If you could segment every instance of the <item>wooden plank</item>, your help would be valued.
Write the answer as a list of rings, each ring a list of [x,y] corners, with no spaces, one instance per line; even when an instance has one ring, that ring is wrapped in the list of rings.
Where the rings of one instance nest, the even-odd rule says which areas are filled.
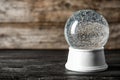
[[[103,8],[120,8],[120,4],[119,6],[120,1],[118,0],[39,0],[35,1],[35,3],[33,0],[32,4],[33,2],[36,4],[34,6],[36,7],[43,8],[43,10],[50,8],[49,9],[51,8],[51,10],[53,6],[54,8],[55,9],[66,9],[67,11],[67,7],[68,8],[72,9],[77,7],[81,8],[79,7],[84,8],[92,8],[96,9]],[[40,4],[42,5],[39,5]]]
[[[106,48],[110,49],[115,48],[113,49],[117,48],[120,49],[120,45],[119,47],[120,41],[120,24],[119,23],[117,24],[116,22],[115,24],[111,24],[110,27],[110,33],[108,42],[106,46]],[[114,48],[113,46],[114,44]]]
[[[1,0],[0,3],[0,22],[28,22],[32,20],[33,19],[31,15],[30,14],[29,3],[25,2],[27,1],[21,0],[11,0],[13,1],[5,0]]]
[[[0,50],[0,79],[3,79],[7,80],[11,79],[30,80],[40,80],[38,79],[47,80],[67,80],[65,79],[74,80],[92,80],[90,79],[95,80],[119,80],[120,74],[120,54],[120,50],[105,50],[106,54],[105,53],[106,59],[106,60],[109,66],[107,70],[106,71],[90,73],[76,72],[70,71],[66,69],[65,70],[65,65],[67,57],[68,50]]]
[[[92,9],[96,10],[102,14],[107,18],[109,22],[119,22],[120,20],[120,2],[119,0],[110,0],[112,1],[104,0],[101,1],[97,0],[65,0],[11,0],[13,1],[5,0],[1,0],[0,3],[0,22],[44,22],[48,21],[51,22],[65,22],[70,15],[75,11],[82,9]],[[113,14],[109,16],[108,16],[109,14]]]
[[[119,30],[120,26],[119,21],[120,23],[120,0],[11,0],[13,1],[7,0],[1,0],[0,3],[0,48],[6,48],[11,49],[15,48],[22,49],[54,49],[52,48],[59,49],[63,49],[68,47],[64,37],[64,25],[66,21],[73,13],[75,11],[82,9],[93,9],[104,15],[106,19],[110,22],[110,38],[106,46],[106,48],[111,49],[120,48],[120,46],[117,44],[120,44],[120,37],[119,39],[120,34]]]
[[[12,25],[8,24],[10,25],[5,25],[0,27],[0,48],[11,48],[11,49],[15,48],[26,49],[24,48],[38,49],[45,48],[43,49],[60,48],[67,48],[66,42],[65,41],[63,31],[64,33],[63,27],[59,27],[53,26],[54,27],[44,26],[35,26],[35,28],[30,28],[29,26],[22,24],[24,25],[10,24]]]
[[[112,9],[101,9],[97,11],[104,16],[107,20],[109,22],[115,23],[114,22],[116,23],[117,21],[119,24],[120,20],[120,15],[119,17],[120,13],[120,9],[114,9],[110,8]]]
[[[64,35],[64,23],[51,23],[47,24],[39,23],[29,23],[25,24],[27,23],[20,24],[14,23],[10,24],[12,23],[5,24],[7,23],[3,24],[5,23],[1,24],[0,23],[1,28],[0,26],[0,48],[4,48],[13,49],[13,48],[18,49],[64,49],[68,48],[68,46],[65,40]],[[120,34],[120,24],[118,23],[114,24],[116,23],[111,23],[110,26],[110,37],[108,42],[106,46],[104,47],[108,49],[113,49],[120,48],[120,45],[117,44],[120,44],[120,36],[119,38]]]
[[[39,11],[35,11],[36,15],[37,16],[35,16],[37,21],[44,22],[46,21],[47,22],[51,21],[52,22],[66,22],[66,20],[75,12],[68,10],[64,10],[54,11],[42,12],[38,10]],[[120,9],[113,9],[111,12],[111,9],[98,9],[100,10],[95,10],[104,16],[107,20],[109,22],[120,22],[120,15],[119,17],[120,13]],[[37,20],[37,19],[39,15],[39,19]]]

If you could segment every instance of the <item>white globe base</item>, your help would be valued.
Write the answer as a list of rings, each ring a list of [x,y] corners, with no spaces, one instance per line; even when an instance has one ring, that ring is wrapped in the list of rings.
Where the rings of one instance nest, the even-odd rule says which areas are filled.
[[[74,71],[83,72],[94,72],[106,70],[108,67],[108,66],[105,61],[104,50],[104,48],[92,50],[87,50],[75,49],[71,47],[69,49],[68,59],[66,64],[65,65],[66,69]]]

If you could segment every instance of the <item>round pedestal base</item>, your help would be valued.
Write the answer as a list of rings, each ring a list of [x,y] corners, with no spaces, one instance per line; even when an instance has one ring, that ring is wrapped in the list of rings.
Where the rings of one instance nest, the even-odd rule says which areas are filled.
[[[104,48],[92,50],[87,50],[75,49],[71,47],[69,49],[68,59],[66,65],[65,63],[65,67],[69,70],[81,72],[93,72],[102,71],[106,69],[107,69],[108,66],[105,61],[104,50]]]

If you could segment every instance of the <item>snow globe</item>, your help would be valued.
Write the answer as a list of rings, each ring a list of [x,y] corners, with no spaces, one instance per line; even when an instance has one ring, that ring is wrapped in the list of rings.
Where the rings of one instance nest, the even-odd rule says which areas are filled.
[[[81,10],[76,12],[67,20],[64,31],[65,37],[65,38],[67,42],[70,47],[69,48],[68,58],[66,63],[65,65],[66,69],[74,71],[83,72],[91,72],[102,71],[106,69],[107,69],[108,65],[106,63],[104,53],[104,46],[106,43],[108,39],[109,35],[109,26],[106,20],[102,15],[98,13],[93,10]]]

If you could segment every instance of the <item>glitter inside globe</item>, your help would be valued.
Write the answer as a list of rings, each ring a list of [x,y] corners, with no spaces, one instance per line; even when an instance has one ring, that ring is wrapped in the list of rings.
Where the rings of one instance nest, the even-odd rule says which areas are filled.
[[[68,20],[65,26],[65,32],[64,30],[66,40],[70,46],[76,49],[98,49],[103,47],[106,43],[108,39],[109,35],[109,27],[107,22],[105,18],[101,15],[92,10],[81,10],[76,12],[68,19]]]

